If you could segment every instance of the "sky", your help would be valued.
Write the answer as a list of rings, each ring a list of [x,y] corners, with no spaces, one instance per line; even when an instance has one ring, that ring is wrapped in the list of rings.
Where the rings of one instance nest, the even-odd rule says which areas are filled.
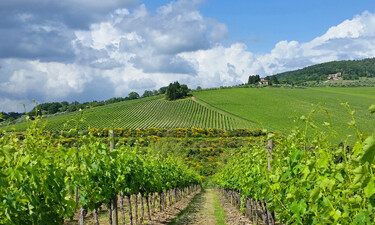
[[[244,0],[231,1],[219,0],[178,0],[174,1],[158,0],[66,0],[62,1],[52,0],[0,0],[0,112],[25,111],[21,103],[25,104],[28,110],[35,106],[30,101],[35,100],[40,103],[58,101],[100,101],[115,97],[126,97],[130,92],[135,91],[142,95],[145,90],[157,89],[175,81],[186,84],[193,89],[199,86],[205,88],[234,85],[247,82],[249,75],[258,74],[262,77],[334,60],[351,60],[375,57],[375,4],[370,0],[351,1],[347,0],[283,0],[252,1]]]

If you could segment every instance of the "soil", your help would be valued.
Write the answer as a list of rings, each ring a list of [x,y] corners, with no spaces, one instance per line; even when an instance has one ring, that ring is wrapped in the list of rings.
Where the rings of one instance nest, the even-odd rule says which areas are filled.
[[[171,223],[177,216],[178,214],[187,208],[189,204],[193,199],[196,195],[196,193],[192,193],[186,197],[182,200],[168,207],[163,211],[161,212],[157,212],[152,215],[152,220],[145,223],[148,225],[163,225]]]
[[[216,193],[219,197],[219,199],[220,203],[226,214],[226,224],[229,225],[252,225],[253,223],[243,214],[239,211],[239,209],[232,205],[228,199],[227,199],[221,194],[217,192]]]
[[[169,206],[161,212],[155,212],[151,214],[152,220],[150,221],[144,221],[144,224],[151,225],[165,225],[169,224],[178,225],[215,225],[217,224],[215,216],[214,200],[214,196],[218,195],[221,206],[226,214],[225,221],[227,225],[251,225],[250,220],[246,217],[221,194],[211,189],[207,189],[199,193],[192,193],[180,201]],[[100,224],[104,225],[108,224],[107,217],[107,211],[104,207],[99,214],[100,220]],[[78,224],[79,213],[78,212],[73,221],[65,221],[65,225]],[[92,216],[90,212],[84,224],[93,224]],[[119,215],[119,224],[121,224],[121,215]],[[127,213],[125,217],[128,217]],[[147,219],[147,214],[145,216]]]

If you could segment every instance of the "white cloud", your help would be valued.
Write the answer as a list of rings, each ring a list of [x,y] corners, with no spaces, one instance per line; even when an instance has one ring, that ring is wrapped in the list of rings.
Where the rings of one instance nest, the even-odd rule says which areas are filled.
[[[8,98],[0,97],[0,103],[1,101],[0,108],[0,112],[21,112],[30,111],[35,105],[30,100],[26,99],[17,99],[11,98],[13,99]]]
[[[227,37],[228,33],[228,29],[226,25],[222,23],[216,23],[213,27],[212,32],[210,34],[211,39],[215,42],[218,42],[223,40]]]

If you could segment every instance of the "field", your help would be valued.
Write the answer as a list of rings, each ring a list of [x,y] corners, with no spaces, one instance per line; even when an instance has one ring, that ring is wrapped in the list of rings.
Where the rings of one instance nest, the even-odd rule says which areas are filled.
[[[199,103],[191,98],[189,98],[173,101],[167,101],[161,96],[155,96],[153,97],[145,98],[117,103],[91,109],[84,109],[82,113],[78,112],[55,115],[46,117],[41,121],[45,123],[45,129],[50,130],[55,130],[68,129],[76,126],[77,121],[82,117],[83,119],[79,124],[80,129],[87,129],[88,127],[103,128],[114,127],[132,129],[153,127],[170,129],[177,128],[189,128],[193,127],[202,128],[221,128],[225,130],[229,130],[241,128],[248,128],[252,127],[251,122],[229,114],[221,110],[216,109],[204,104]],[[26,124],[25,123],[11,126],[17,130],[25,130]],[[67,124],[66,128],[63,124]]]
[[[257,127],[262,127],[272,131],[279,131],[283,133],[289,133],[294,125],[293,120],[309,113],[313,109],[314,105],[319,104],[323,109],[327,110],[331,118],[331,124],[339,139],[345,138],[346,135],[353,133],[353,128],[348,127],[347,123],[351,120],[351,116],[347,111],[340,103],[348,102],[350,106],[355,112],[355,118],[361,131],[369,133],[373,131],[375,120],[375,115],[371,115],[368,111],[368,107],[375,102],[375,87],[363,88],[332,88],[326,87],[324,88],[290,89],[282,88],[263,88],[259,89],[249,88],[222,89],[209,91],[195,92],[194,96],[203,101],[208,103],[212,106],[244,118],[255,123]],[[329,121],[328,114],[323,112],[318,112],[313,115],[314,121],[319,125]]]

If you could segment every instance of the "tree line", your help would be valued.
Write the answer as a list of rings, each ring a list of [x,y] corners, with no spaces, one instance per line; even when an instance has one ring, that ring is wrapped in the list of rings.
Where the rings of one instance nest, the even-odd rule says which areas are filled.
[[[375,77],[375,58],[367,58],[369,59],[358,60],[336,61],[319,64],[303,68],[298,70],[281,73],[274,75],[281,83],[290,83],[288,84],[297,83],[302,83],[308,81],[314,81],[318,82],[327,80],[329,74],[333,74],[341,72],[343,80],[357,80],[361,77]]]
[[[261,79],[259,75],[250,75],[248,79],[248,84],[260,84]],[[267,76],[263,79],[268,81],[268,85],[279,84],[279,81],[276,76]]]
[[[42,115],[53,114],[61,112],[72,112],[77,111],[80,109],[97,107],[124,101],[147,97],[164,94],[166,93],[167,87],[162,87],[158,90],[145,90],[141,96],[136,92],[130,92],[127,97],[116,97],[103,101],[96,101],[80,103],[78,101],[74,101],[70,103],[66,101],[60,102],[51,102],[39,104],[32,109],[28,114],[31,116]]]
[[[129,93],[127,97],[116,97],[103,101],[94,101],[81,103],[77,101],[74,101],[70,103],[66,101],[58,102],[50,102],[39,104],[27,113],[31,118],[38,115],[44,115],[60,113],[65,112],[72,112],[80,110],[78,109],[92,108],[106,105],[119,102],[141,98],[145,97],[149,97],[159,95],[166,94],[166,100],[174,100],[186,97],[190,91],[186,84],[181,84],[177,81],[166,86],[162,87],[157,90],[145,90],[143,94],[141,95],[134,91]],[[2,112],[0,115],[0,122],[5,121],[13,121],[19,118],[26,113],[10,112]]]

